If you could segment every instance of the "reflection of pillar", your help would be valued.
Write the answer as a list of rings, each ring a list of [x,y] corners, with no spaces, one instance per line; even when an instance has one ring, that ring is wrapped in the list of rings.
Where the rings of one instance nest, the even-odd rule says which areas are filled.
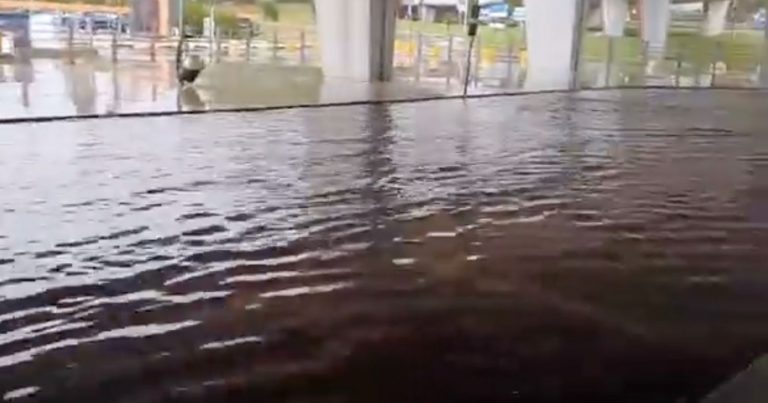
[[[641,5],[642,38],[646,42],[649,57],[655,59],[663,57],[665,52],[670,19],[670,0],[642,0]]]
[[[396,198],[396,193],[388,184],[387,178],[395,177],[396,171],[393,163],[392,150],[394,139],[392,124],[393,120],[389,105],[369,105],[363,113],[365,118],[366,146],[363,159],[363,169],[365,180],[362,189],[361,197],[368,209],[366,216],[373,231],[374,239],[387,241],[383,242],[375,242],[371,247],[371,251],[374,255],[379,254],[385,259],[391,259],[394,251],[388,249],[389,242],[385,242],[394,239],[397,235],[390,232],[387,216],[393,205]]]
[[[22,105],[27,109],[30,105],[29,85],[34,81],[34,70],[33,66],[29,60],[14,64],[14,80],[21,83],[21,95]]]
[[[67,86],[77,114],[91,114],[96,112],[96,99],[97,95],[94,71],[93,67],[85,64],[78,64],[67,67]]]
[[[761,86],[768,87],[768,20],[764,24],[763,54],[763,59],[761,64],[759,67],[759,78]]]
[[[157,34],[164,36],[170,36],[171,32],[170,15],[171,13],[170,8],[170,4],[176,2],[168,0],[164,1],[158,1],[158,29]]]
[[[619,37],[624,35],[625,26],[628,13],[628,0],[603,0],[602,3],[603,21],[604,33],[609,36],[615,37]]]
[[[702,23],[702,34],[705,36],[716,36],[722,34],[725,30],[726,21],[731,2],[730,0],[710,0],[707,13]]]
[[[526,86],[533,89],[564,89],[570,86],[572,75],[578,50],[578,45],[575,37],[577,20],[577,9],[582,0],[527,0],[526,4],[526,34],[528,54],[527,80]]]
[[[321,56],[324,75],[331,77],[341,77],[364,81],[390,80],[392,72],[395,24],[398,0],[315,0],[317,25],[321,43]]]

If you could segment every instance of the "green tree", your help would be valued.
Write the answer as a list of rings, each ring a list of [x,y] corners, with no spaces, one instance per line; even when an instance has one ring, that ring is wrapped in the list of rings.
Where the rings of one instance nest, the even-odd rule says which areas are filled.
[[[276,0],[260,0],[259,3],[263,15],[266,20],[275,22],[279,21],[280,15],[279,9]]]
[[[202,34],[203,31],[204,19],[209,17],[211,2],[203,0],[196,0],[192,1],[187,1],[184,8],[184,18],[185,26],[194,34]],[[226,32],[235,32],[238,28],[238,24],[237,15],[231,10],[216,8],[214,17],[217,27]]]

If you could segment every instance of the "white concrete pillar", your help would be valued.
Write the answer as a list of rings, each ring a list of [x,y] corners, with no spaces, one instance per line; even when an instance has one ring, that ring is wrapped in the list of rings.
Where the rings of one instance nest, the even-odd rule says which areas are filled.
[[[668,34],[670,22],[670,0],[642,0],[641,9],[642,39],[647,43],[648,57],[654,59],[663,58],[666,48]]]
[[[602,29],[603,25],[603,15],[602,6],[590,9],[587,13],[585,24],[588,29]]]
[[[568,89],[571,83],[573,63],[576,50],[574,44],[574,39],[577,9],[577,2],[582,0],[526,0],[526,35],[528,55],[528,63],[526,81],[526,88],[537,90],[552,89]]]
[[[322,67],[325,76],[349,79],[359,81],[385,81],[391,78],[392,71],[396,16],[398,0],[315,0],[317,27],[320,39]]]
[[[602,0],[603,24],[604,33],[608,36],[615,37],[620,37],[624,35],[628,13],[628,0]]]
[[[727,17],[731,2],[730,0],[711,0],[709,4],[709,9],[707,14],[702,22],[702,35],[707,36],[716,36],[722,34],[725,30]]]

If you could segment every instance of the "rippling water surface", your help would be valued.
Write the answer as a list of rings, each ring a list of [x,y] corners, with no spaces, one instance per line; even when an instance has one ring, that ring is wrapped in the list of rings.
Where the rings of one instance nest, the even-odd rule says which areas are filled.
[[[161,401],[410,402],[491,401],[552,402],[693,402],[768,350],[768,134],[765,130],[766,93],[624,91],[385,105],[141,119],[114,119],[0,126],[0,389],[7,400],[148,402]]]

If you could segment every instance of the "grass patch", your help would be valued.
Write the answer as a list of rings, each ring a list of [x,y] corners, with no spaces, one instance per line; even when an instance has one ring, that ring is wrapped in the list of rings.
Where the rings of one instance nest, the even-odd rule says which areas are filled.
[[[732,70],[753,70],[761,62],[763,55],[763,38],[760,33],[748,31],[738,31],[726,33],[715,37],[704,37],[692,30],[677,30],[670,33],[666,54],[667,59],[676,60],[680,59],[687,63],[702,68],[710,66],[713,62],[722,61]],[[626,63],[641,62],[643,55],[643,45],[641,39],[633,32],[628,32],[628,36],[613,39],[614,60]],[[584,57],[590,60],[607,60],[610,38],[597,34],[591,33],[586,36],[583,44],[584,48]]]

